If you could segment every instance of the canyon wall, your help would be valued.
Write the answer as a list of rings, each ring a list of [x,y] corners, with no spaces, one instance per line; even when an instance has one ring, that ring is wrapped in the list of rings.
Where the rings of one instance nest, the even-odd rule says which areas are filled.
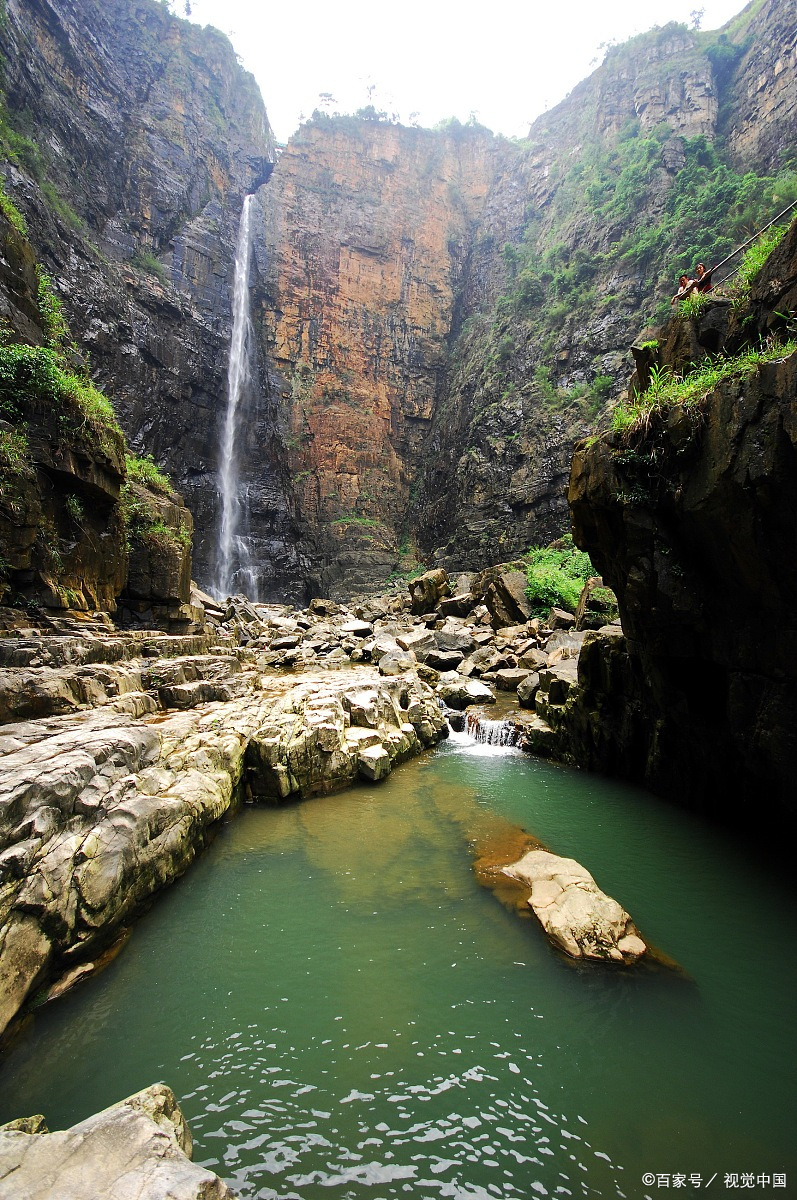
[[[144,0],[8,0],[0,40],[4,63],[2,140],[6,189],[25,218],[37,256],[52,277],[81,350],[88,356],[94,381],[111,396],[128,438],[138,452],[150,452],[184,494],[197,523],[195,571],[205,585],[215,578],[218,519],[217,456],[225,404],[234,252],[243,197],[268,179],[274,156],[274,141],[259,92],[222,33],[173,18],[163,5]],[[279,528],[278,544],[267,547],[277,592],[303,571],[295,563],[291,522],[281,487],[263,517],[265,532]],[[262,461],[272,422],[261,387],[250,437]]]
[[[262,234],[255,241],[261,288],[256,291],[256,321],[264,355],[277,371],[285,454],[303,538],[318,567],[322,587],[350,590],[383,580],[396,564],[402,542],[415,541],[406,517],[413,489],[423,469],[428,433],[448,356],[448,341],[473,231],[505,147],[485,131],[462,126],[442,133],[359,119],[317,117],[292,138],[259,198],[263,216]]]
[[[237,442],[246,531],[262,597],[304,599],[317,590],[351,594],[425,559],[458,570],[508,558],[567,529],[566,483],[573,442],[601,425],[629,372],[628,346],[665,309],[680,267],[719,258],[796,192],[789,118],[797,103],[793,0],[756,0],[719,35],[668,25],[610,50],[603,65],[515,144],[454,122],[438,130],[405,129],[383,120],[317,116],[296,134],[277,162],[262,99],[222,34],[176,19],[152,0],[9,0],[0,45],[6,63],[1,131],[6,188],[26,217],[36,253],[52,275],[95,380],[111,394],[130,442],[165,466],[196,517],[196,578],[211,588],[217,576],[219,444],[225,405],[234,252],[243,196],[256,192],[251,298],[255,337],[252,378]]]
[[[581,764],[631,775],[663,794],[738,824],[767,815],[781,825],[793,815],[797,761],[797,628],[793,611],[797,577],[793,550],[797,539],[797,360],[793,324],[780,315],[797,311],[797,221],[753,284],[749,305],[732,312],[729,302],[716,301],[695,321],[676,320],[662,332],[658,353],[661,368],[679,372],[702,360],[707,345],[737,356],[749,343],[776,333],[784,345],[773,344],[768,360],[749,371],[740,357],[738,367],[697,402],[665,405],[620,433],[608,434],[575,450],[569,493],[575,538],[617,594],[626,644],[624,652],[613,638],[603,658],[594,644],[579,669],[583,690],[572,712],[573,754]]]

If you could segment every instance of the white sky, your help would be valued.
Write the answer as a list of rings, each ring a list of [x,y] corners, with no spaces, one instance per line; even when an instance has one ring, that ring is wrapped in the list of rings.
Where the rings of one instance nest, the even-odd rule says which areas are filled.
[[[380,4],[378,0],[276,0],[191,0],[194,22],[213,25],[228,34],[245,67],[256,76],[277,138],[283,142],[319,104],[319,93],[330,92],[337,100],[331,111],[351,112],[371,102],[408,123],[413,113],[420,124],[428,126],[453,115],[466,122],[470,114],[497,133],[523,137],[534,117],[560,101],[602,58],[601,42],[623,41],[634,34],[675,19],[691,25],[693,11],[703,9],[702,29],[716,29],[745,7],[743,0],[487,0],[475,6],[464,0],[407,0]],[[182,16],[184,0],[175,0],[175,10]]]

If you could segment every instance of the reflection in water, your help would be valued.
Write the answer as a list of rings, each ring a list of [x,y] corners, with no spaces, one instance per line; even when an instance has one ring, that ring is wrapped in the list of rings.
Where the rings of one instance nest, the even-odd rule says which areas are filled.
[[[781,961],[796,911],[787,894],[712,830],[637,791],[529,759],[507,747],[472,746],[453,739],[430,755],[401,768],[383,784],[280,809],[244,811],[225,826],[209,851],[143,920],[129,946],[107,972],[46,1010],[0,1072],[0,1119],[43,1110],[53,1127],[69,1124],[161,1077],[176,1089],[195,1135],[197,1159],[217,1169],[244,1197],[361,1200],[559,1196],[641,1197],[643,1173],[785,1170],[791,1153],[789,1066],[795,1034],[783,1027],[796,977],[792,960]],[[471,861],[516,853],[524,837],[518,826],[531,830],[556,852],[575,856],[689,969],[693,984],[666,972],[617,972],[563,961],[534,922],[518,920],[477,883]]]

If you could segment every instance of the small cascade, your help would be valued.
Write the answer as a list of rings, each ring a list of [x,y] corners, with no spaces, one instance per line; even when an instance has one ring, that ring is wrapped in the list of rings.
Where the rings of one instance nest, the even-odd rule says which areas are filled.
[[[450,728],[449,743],[473,754],[485,754],[507,752],[520,749],[521,731],[513,722],[503,719],[489,719],[476,713],[466,713],[448,714]]]
[[[486,744],[491,746],[510,747],[518,746],[520,739],[520,732],[514,724],[507,720],[491,720],[475,714],[469,713],[466,720],[466,733],[478,744]]]
[[[234,591],[242,592],[253,600],[257,599],[257,573],[251,559],[251,550],[247,532],[249,510],[248,489],[242,489],[240,482],[237,438],[241,407],[250,381],[251,331],[249,292],[249,268],[251,252],[251,210],[254,197],[248,194],[244,199],[239,227],[235,261],[232,312],[232,332],[227,373],[227,405],[221,443],[219,482],[221,509],[216,590],[223,598]]]

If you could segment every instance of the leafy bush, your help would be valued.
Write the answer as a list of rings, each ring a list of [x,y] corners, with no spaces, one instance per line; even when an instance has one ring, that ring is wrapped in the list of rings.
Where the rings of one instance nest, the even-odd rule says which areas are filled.
[[[47,344],[50,349],[59,352],[65,351],[72,344],[70,331],[60,298],[56,295],[51,278],[37,266],[37,302],[47,340]]]
[[[139,248],[135,253],[131,261],[134,266],[143,271],[156,277],[164,284],[168,283],[168,273],[164,266],[151,251]]]
[[[527,554],[527,582],[526,594],[532,606],[533,615],[542,617],[546,616],[551,607],[559,607],[571,612],[575,611],[582,589],[588,578],[596,574],[587,554],[578,550],[573,544],[572,537],[568,535],[549,547],[532,547]]]
[[[749,298],[751,282],[761,269],[774,250],[780,243],[788,230],[790,221],[780,226],[776,226],[762,234],[744,254],[734,278],[727,288],[733,299],[735,308],[741,307]]]
[[[710,301],[710,297],[708,293],[694,291],[679,302],[678,313],[679,317],[686,319],[692,319],[700,316],[702,312],[706,309]]]
[[[171,495],[173,489],[169,478],[156,464],[151,455],[136,456],[127,452],[125,459],[127,478],[131,481],[145,485],[164,495]]]
[[[111,402],[86,379],[67,372],[60,363],[58,355],[53,349],[16,344],[0,348],[0,413],[14,421],[22,420],[32,399],[53,408],[59,416],[77,415],[94,426],[96,432],[101,435],[109,432],[120,440],[122,436]]]
[[[191,546],[191,537],[189,531],[185,528],[176,529],[166,524],[152,499],[135,484],[128,481],[123,485],[120,495],[120,508],[126,531],[126,539],[128,550],[133,549],[136,544],[165,549]]]

